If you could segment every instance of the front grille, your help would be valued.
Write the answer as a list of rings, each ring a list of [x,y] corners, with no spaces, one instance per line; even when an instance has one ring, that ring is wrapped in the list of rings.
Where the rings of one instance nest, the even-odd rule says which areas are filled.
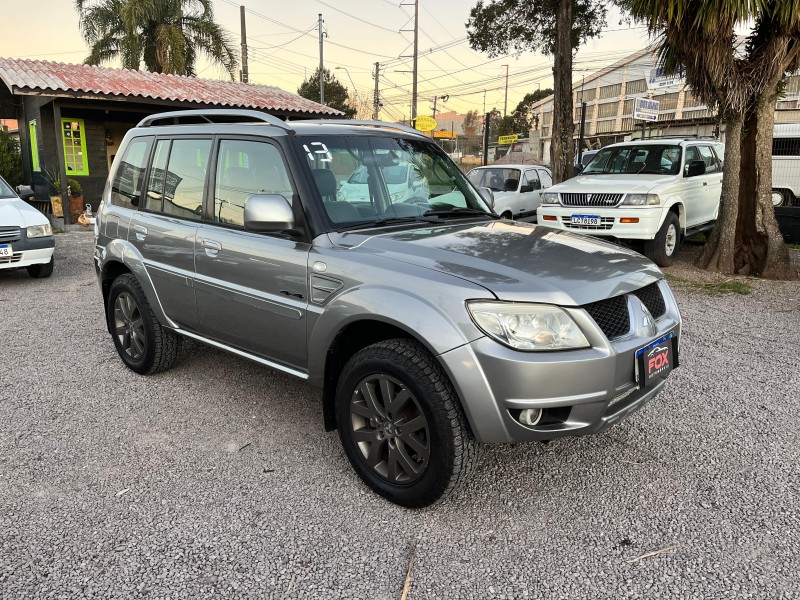
[[[582,306],[594,320],[609,340],[621,337],[630,331],[630,319],[625,295],[621,295]]]
[[[564,226],[570,229],[593,230],[608,230],[612,228],[615,220],[613,217],[600,217],[600,225],[595,225],[575,224],[571,222],[571,216],[566,216],[561,218]]]
[[[660,289],[658,283],[654,283],[633,292],[646,307],[653,317],[657,319],[666,313],[666,306]]]
[[[621,200],[623,195],[620,193],[562,193],[560,195],[562,205],[567,206],[600,207],[609,207],[616,206]]]
[[[19,227],[0,227],[0,243],[7,243],[19,241],[21,240],[21,231]]]
[[[20,261],[22,257],[22,252],[15,252],[9,257],[6,256],[0,257],[0,264],[7,264],[16,263]]]

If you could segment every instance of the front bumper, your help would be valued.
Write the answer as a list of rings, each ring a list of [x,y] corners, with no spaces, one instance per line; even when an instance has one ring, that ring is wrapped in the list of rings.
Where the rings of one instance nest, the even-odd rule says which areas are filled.
[[[49,263],[54,253],[55,241],[54,236],[47,236],[36,238],[27,238],[25,230],[21,229],[19,237],[1,242],[4,244],[10,244],[12,248],[12,257],[0,257],[0,269],[10,269],[23,268],[31,265],[40,264],[44,264]]]
[[[661,225],[664,211],[661,206],[643,207],[630,207],[622,206],[611,208],[581,207],[567,207],[559,205],[544,205],[539,208],[538,217],[538,224],[561,230],[600,236],[613,237],[621,239],[636,239],[647,240],[654,239]],[[585,215],[600,216],[601,222],[600,226],[572,225],[571,220],[572,215]],[[622,218],[629,219],[638,219],[637,223],[621,223]],[[555,217],[555,220],[548,220],[547,217]]]
[[[666,380],[661,378],[642,390],[635,378],[635,352],[655,339],[671,333],[680,341],[680,314],[666,283],[662,280],[659,285],[668,311],[655,322],[655,334],[633,333],[609,342],[588,314],[581,308],[567,309],[587,336],[592,347],[582,350],[540,353],[520,352],[506,347],[487,337],[481,338],[439,356],[458,393],[476,439],[485,443],[501,443],[544,440],[560,437],[593,434],[612,426],[640,408],[660,392]],[[529,408],[543,409],[543,420],[535,426],[524,426],[518,419],[520,411]]]

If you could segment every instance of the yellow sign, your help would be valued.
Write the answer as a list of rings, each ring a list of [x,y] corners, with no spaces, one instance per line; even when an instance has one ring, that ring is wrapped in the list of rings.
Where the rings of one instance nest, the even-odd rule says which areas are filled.
[[[437,123],[435,119],[431,117],[422,115],[415,118],[412,122],[413,127],[419,131],[424,132],[428,132],[433,130],[437,127]]]
[[[459,135],[455,132],[447,131],[434,131],[434,138],[443,139],[457,139]]]
[[[498,136],[498,143],[502,145],[505,144],[512,144],[517,141],[519,137],[518,134],[510,134],[512,135]]]

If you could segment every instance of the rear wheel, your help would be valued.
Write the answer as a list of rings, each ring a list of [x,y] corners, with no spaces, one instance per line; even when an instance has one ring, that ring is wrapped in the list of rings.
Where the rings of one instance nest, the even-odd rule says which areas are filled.
[[[660,267],[665,267],[669,266],[673,263],[681,242],[680,227],[679,219],[675,213],[670,212],[653,240],[646,241],[644,245],[644,255],[648,257]]]
[[[48,263],[43,263],[31,265],[27,266],[27,271],[30,276],[34,278],[46,278],[51,276],[53,272],[54,266],[54,259],[52,256]]]
[[[111,334],[119,356],[130,369],[140,374],[152,374],[169,369],[177,358],[181,339],[175,334],[161,325],[154,314],[141,287],[133,274],[127,273],[118,277],[111,285],[106,312],[108,328]]]
[[[438,362],[419,343],[404,339],[393,339],[374,344],[356,353],[345,366],[340,378],[336,396],[336,412],[339,434],[349,460],[357,473],[370,488],[395,503],[410,507],[423,507],[442,499],[467,480],[477,461],[477,446],[470,434],[454,389]]]

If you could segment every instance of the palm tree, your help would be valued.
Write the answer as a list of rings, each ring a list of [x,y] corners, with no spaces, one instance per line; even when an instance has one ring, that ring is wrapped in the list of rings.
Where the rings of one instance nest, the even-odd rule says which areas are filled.
[[[194,76],[198,53],[204,54],[214,62],[222,64],[233,79],[238,64],[233,43],[224,29],[214,22],[211,0],[102,0],[95,2],[88,0],[75,0],[80,17],[79,25],[85,39],[90,46],[90,53],[84,63],[94,65],[119,58],[123,67],[138,70],[143,62],[147,70],[162,73]]]
[[[701,267],[732,274],[737,273],[784,279],[794,279],[798,277],[778,228],[771,201],[771,141],[774,119],[774,110],[779,84],[787,73],[800,68],[800,3],[784,0],[720,0],[700,2],[696,0],[620,0],[633,17],[647,23],[651,33],[657,36],[659,61],[667,73],[685,70],[686,79],[693,92],[709,106],[716,108],[720,117],[726,124],[726,148],[722,196],[718,221],[699,261]],[[743,43],[734,33],[736,26],[750,26],[750,32]]]

